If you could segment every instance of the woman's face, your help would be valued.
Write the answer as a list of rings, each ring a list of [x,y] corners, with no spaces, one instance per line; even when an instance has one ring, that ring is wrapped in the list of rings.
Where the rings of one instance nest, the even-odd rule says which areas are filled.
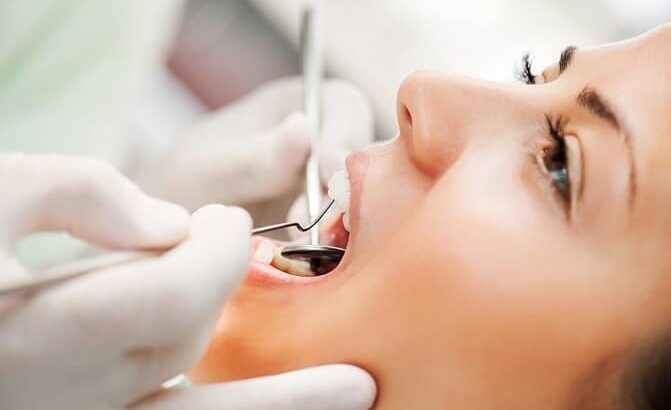
[[[325,363],[350,362],[369,370],[379,384],[378,409],[539,409],[596,407],[587,400],[610,396],[629,357],[647,338],[665,330],[671,316],[671,279],[668,275],[669,223],[671,209],[671,26],[627,42],[599,48],[567,50],[560,61],[536,77],[536,85],[490,83],[456,76],[419,72],[405,79],[398,93],[399,138],[353,155],[347,160],[351,193],[351,233],[345,259],[334,272],[318,278],[294,278],[278,272],[258,273],[267,268],[254,263],[248,280],[226,306],[206,358],[193,373],[201,381],[228,380],[273,373]]]

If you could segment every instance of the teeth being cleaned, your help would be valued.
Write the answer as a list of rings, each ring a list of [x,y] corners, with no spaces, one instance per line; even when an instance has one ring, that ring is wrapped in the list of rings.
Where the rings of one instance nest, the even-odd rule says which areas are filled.
[[[350,220],[349,215],[351,195],[350,190],[350,186],[348,174],[345,170],[340,170],[332,176],[328,183],[328,196],[335,201],[335,206],[337,210],[343,213],[343,224],[346,230],[350,232]]]
[[[268,240],[262,240],[258,246],[253,256],[253,259],[264,264],[269,264],[273,261],[274,255],[274,246],[272,242]]]
[[[253,259],[259,262],[267,265],[271,265],[284,272],[298,276],[316,276],[316,274],[312,271],[309,262],[294,260],[286,258],[281,255],[281,249],[268,240],[263,240],[258,246],[256,251],[253,256]]]

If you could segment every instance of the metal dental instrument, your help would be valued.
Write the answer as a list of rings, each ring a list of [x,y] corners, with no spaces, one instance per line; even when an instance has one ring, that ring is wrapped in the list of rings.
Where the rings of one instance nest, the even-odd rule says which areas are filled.
[[[316,218],[322,202],[322,189],[319,171],[318,159],[319,155],[321,95],[320,89],[323,72],[319,33],[319,14],[315,6],[311,5],[304,10],[301,25],[301,48],[304,85],[304,109],[310,125],[313,131],[312,135],[310,156],[306,165],[306,173],[305,188],[308,207],[309,219],[318,221],[311,228],[309,245],[293,245],[284,247],[281,252],[282,256],[292,259],[301,260],[309,262],[313,271],[318,274],[326,273],[333,269],[343,257],[345,250],[341,248],[319,244],[319,229],[318,222],[320,218]]]
[[[330,208],[332,207],[336,200],[331,200],[330,202],[308,225],[304,226],[297,222],[288,222],[276,224],[255,228],[252,230],[252,234],[258,234],[276,230],[283,229],[291,227],[295,227],[302,232],[306,232],[317,226],[319,222]]]
[[[125,264],[147,258],[160,256],[164,251],[138,251],[136,252],[118,252],[90,258],[45,270],[33,277],[0,285],[0,296],[16,293],[36,290],[72,278],[102,269]],[[317,225],[319,221],[333,205],[335,201],[333,199],[309,224],[304,226],[297,222],[287,222],[254,228],[251,234],[257,234],[294,227],[302,232],[307,232]]]

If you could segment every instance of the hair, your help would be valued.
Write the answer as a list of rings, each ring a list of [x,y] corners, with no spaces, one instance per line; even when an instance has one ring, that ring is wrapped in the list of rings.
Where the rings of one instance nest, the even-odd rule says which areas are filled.
[[[627,404],[626,410],[662,410],[671,409],[671,334],[666,334],[644,348],[634,360],[633,365],[626,371],[622,381],[621,391],[624,400]]]

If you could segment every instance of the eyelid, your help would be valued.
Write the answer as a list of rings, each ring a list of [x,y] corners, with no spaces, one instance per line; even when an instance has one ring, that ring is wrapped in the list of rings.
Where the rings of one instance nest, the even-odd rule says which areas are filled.
[[[530,146],[531,150],[536,152],[532,154],[537,171],[541,177],[543,185],[547,187],[548,191],[548,195],[551,195],[555,204],[561,203],[563,213],[569,222],[575,221],[577,216],[585,184],[584,169],[584,157],[580,140],[575,134],[561,130],[564,126],[560,127],[560,133],[565,147],[566,164],[570,186],[570,202],[561,199],[556,186],[545,164],[545,155],[542,151],[548,149],[548,144],[557,144],[557,141],[547,134],[542,142],[534,148]],[[564,121],[560,119],[555,121]]]
[[[559,64],[558,62],[544,68],[539,76],[542,77],[545,83],[553,82],[559,78],[561,74],[560,71]]]
[[[568,174],[570,179],[571,199],[570,209],[571,219],[575,219],[584,189],[584,166],[582,148],[579,138],[573,135],[569,134],[564,136],[566,146]]]

